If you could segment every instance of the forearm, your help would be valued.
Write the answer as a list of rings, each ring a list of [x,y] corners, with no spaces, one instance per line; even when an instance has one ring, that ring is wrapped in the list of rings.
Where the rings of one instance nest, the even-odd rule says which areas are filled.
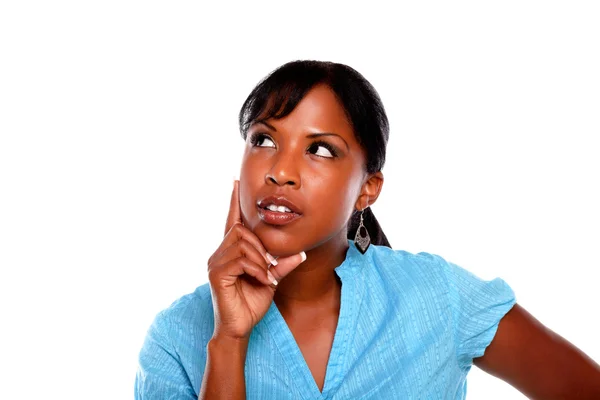
[[[206,365],[199,397],[200,400],[219,400],[223,399],[232,400],[241,400],[246,398],[244,369],[248,343],[249,340],[237,339],[212,338],[207,345],[207,354]]]

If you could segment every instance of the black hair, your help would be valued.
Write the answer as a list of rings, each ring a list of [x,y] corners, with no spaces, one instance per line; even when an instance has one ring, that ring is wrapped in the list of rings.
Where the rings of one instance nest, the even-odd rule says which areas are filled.
[[[366,153],[366,172],[371,173],[381,171],[385,162],[387,141],[389,137],[389,123],[381,100],[376,90],[361,74],[352,68],[343,64],[321,61],[300,60],[287,63],[273,71],[256,85],[245,101],[239,113],[239,126],[242,137],[246,139],[248,129],[256,120],[278,119],[283,118],[290,114],[311,88],[319,84],[324,84],[330,87],[343,107],[352,126],[357,140]],[[364,224],[370,235],[372,244],[391,247],[369,206],[363,213]],[[354,239],[360,220],[360,212],[356,211],[352,216],[348,226],[348,239]]]

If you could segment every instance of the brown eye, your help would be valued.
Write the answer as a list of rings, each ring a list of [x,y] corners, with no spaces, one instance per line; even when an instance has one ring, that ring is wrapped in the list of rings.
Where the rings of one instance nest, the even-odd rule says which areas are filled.
[[[318,156],[325,158],[332,158],[337,157],[337,153],[332,145],[326,142],[316,142],[312,143],[308,150],[312,153]]]
[[[260,133],[256,133],[258,134],[253,135],[250,140],[251,144],[255,147],[260,147],[275,148],[275,145],[273,140],[267,135]]]

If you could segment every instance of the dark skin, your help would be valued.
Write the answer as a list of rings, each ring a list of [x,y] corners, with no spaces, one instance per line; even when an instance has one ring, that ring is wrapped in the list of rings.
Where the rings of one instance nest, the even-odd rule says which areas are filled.
[[[535,399],[600,399],[600,366],[575,346],[543,325],[519,304],[515,305],[502,319],[495,336],[482,357],[474,359],[474,365],[508,383],[530,398]]]
[[[305,250],[308,259],[289,274],[278,286],[274,300],[297,342],[318,386],[322,390],[329,355],[339,316],[341,284],[333,270],[344,261],[347,248],[347,222],[354,210],[361,210],[373,204],[379,195],[384,180],[381,172],[370,175],[365,172],[365,154],[358,142],[342,108],[329,88],[325,86],[316,86],[286,118],[255,123],[250,128],[240,178],[240,204],[245,225],[256,234],[269,252],[275,256],[286,256]],[[258,198],[275,191],[282,193],[300,208],[303,217],[286,226],[269,225],[260,220],[255,204]],[[254,135],[259,135],[260,141],[252,145]],[[329,132],[334,135],[310,136]],[[327,142],[323,147],[315,143],[319,141]],[[333,151],[327,149],[328,145],[334,147]]]
[[[245,398],[244,363],[250,330],[264,316],[272,299],[287,323],[321,391],[340,311],[341,283],[333,270],[344,261],[348,245],[346,237],[348,220],[353,212],[370,206],[378,199],[383,183],[382,173],[368,174],[365,169],[366,156],[359,144],[340,104],[327,86],[319,85],[312,89],[287,117],[277,120],[256,121],[249,129],[239,183],[234,188],[224,242],[209,261],[209,277],[215,310],[215,333],[209,345],[207,365],[200,398]],[[476,366],[510,384],[532,399],[600,399],[600,366],[568,342],[545,327],[517,303],[501,321],[495,337],[483,356],[474,360]],[[290,224],[281,226],[268,224],[259,217],[257,200],[273,194],[285,196],[299,208],[302,216]],[[269,267],[269,256],[278,257],[278,265]],[[267,273],[271,274],[279,283],[275,286]],[[303,250],[307,256],[304,262],[299,255]]]

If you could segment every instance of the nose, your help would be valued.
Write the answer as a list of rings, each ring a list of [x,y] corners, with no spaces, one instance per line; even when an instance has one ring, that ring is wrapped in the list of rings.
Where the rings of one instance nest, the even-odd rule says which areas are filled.
[[[289,185],[296,189],[300,187],[300,176],[298,172],[298,166],[295,164],[294,157],[288,154],[281,154],[273,158],[273,164],[272,166],[265,176],[265,181],[268,185],[273,184],[280,186]]]

